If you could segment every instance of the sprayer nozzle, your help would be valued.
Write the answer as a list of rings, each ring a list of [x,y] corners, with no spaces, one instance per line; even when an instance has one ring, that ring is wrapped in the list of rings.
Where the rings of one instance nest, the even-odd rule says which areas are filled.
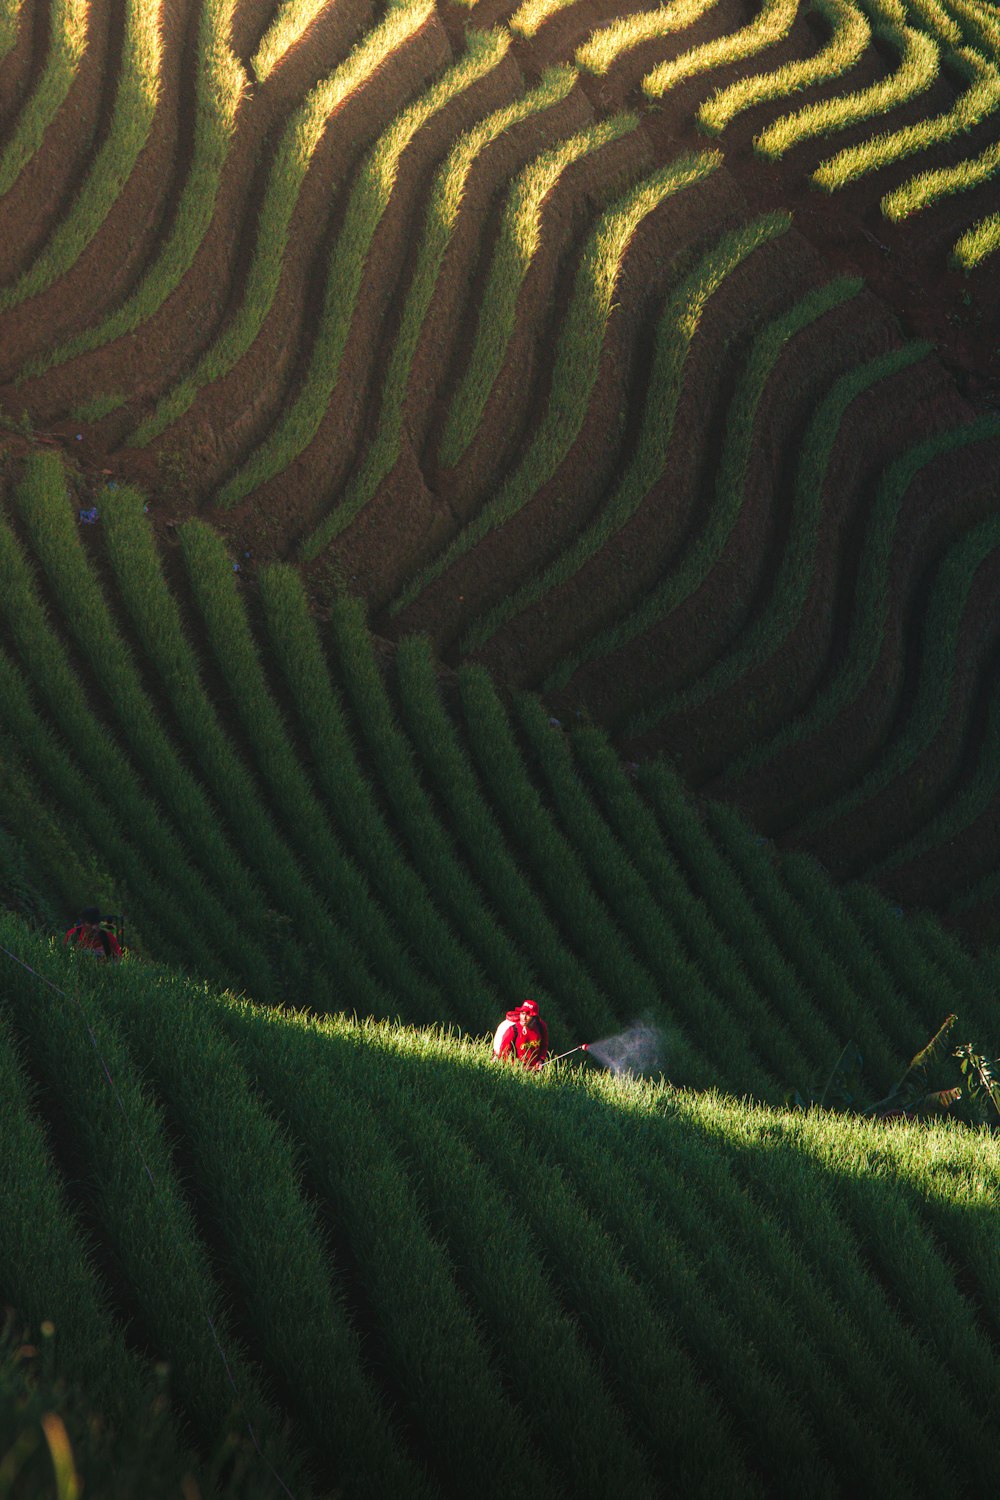
[[[589,1050],[589,1044],[581,1044],[581,1050]]]

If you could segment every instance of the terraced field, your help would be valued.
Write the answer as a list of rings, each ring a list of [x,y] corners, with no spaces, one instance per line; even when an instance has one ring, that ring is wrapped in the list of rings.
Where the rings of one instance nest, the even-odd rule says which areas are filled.
[[[259,567],[280,558],[297,565],[318,608],[344,592],[361,598],[383,638],[426,632],[443,662],[478,661],[505,687],[542,689],[558,716],[589,715],[634,760],[665,751],[690,785],[737,804],[765,834],[817,854],[837,876],[871,876],[896,900],[954,912],[976,937],[997,931],[992,878],[999,844],[993,724],[996,473],[999,454],[1000,18],[981,0],[838,0],[838,4],[686,0],[644,11],[541,0],[393,4],[188,0],[163,11],[157,0],[38,0],[7,11],[0,60],[0,402],[10,429],[63,449],[77,508],[109,512],[121,483],[139,484],[168,558],[178,524],[197,511],[223,535],[251,593]]]
[[[202,1496],[956,1496],[997,1488],[997,1133],[969,1127],[991,1107],[969,1074],[937,1124],[792,1110],[789,1098],[861,1097],[837,1061],[860,1055],[865,1097],[882,1098],[947,1016],[983,1058],[1000,1052],[1000,707],[996,597],[1000,554],[1000,11],[986,0],[675,0],[652,9],[586,0],[173,0],[7,0],[0,19],[0,1302],[0,1498],[83,1495],[133,1500]],[[625,1035],[637,1017],[657,1041],[644,1081],[578,1061],[530,1075],[491,1064],[487,1036],[522,995],[536,995],[557,1051]],[[106,971],[51,939],[91,902],[124,914],[129,958]]]

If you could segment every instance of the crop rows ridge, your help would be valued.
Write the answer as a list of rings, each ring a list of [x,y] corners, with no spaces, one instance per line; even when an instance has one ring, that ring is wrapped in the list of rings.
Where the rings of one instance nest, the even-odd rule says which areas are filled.
[[[35,1264],[75,1290],[79,1306],[60,1310],[64,1372],[94,1390],[113,1370],[121,1403],[142,1410],[154,1357],[171,1361],[171,1469],[192,1439],[211,1450],[229,1417],[228,1367],[264,1457],[244,1455],[245,1494],[266,1493],[268,1464],[301,1494],[362,1491],[373,1472],[421,1497],[453,1492],[492,1453],[485,1493],[559,1494],[544,1446],[525,1477],[522,1447],[512,1454],[504,1427],[518,1420],[534,1447],[556,1422],[567,1388],[574,1394],[573,1482],[595,1496],[624,1471],[633,1492],[654,1495],[662,1462],[697,1493],[706,1474],[719,1495],[764,1494],[774,1479],[834,1493],[860,1471],[910,1488],[954,1486],[960,1469],[946,1432],[986,1481],[997,1475],[989,1434],[1000,1294],[992,1261],[993,1138],[938,1128],[877,1130],[869,1123],[755,1107],[718,1094],[556,1070],[535,1080],[491,1066],[478,1045],[442,1030],[267,1010],[151,964],[98,973],[4,915],[0,941],[32,966],[7,969],[0,1025],[6,1193],[49,1214],[50,1239]],[[869,900],[858,905],[874,988],[890,973],[907,989],[926,965],[925,999],[934,1003],[979,976],[945,940]],[[747,837],[759,889],[800,903],[807,946],[811,862],[795,867]],[[104,1301],[78,1235],[83,1215],[100,1267],[116,1259],[123,1301]],[[0,1240],[5,1287],[35,1215],[7,1216]],[[452,1444],[436,1444],[427,1390],[466,1419]],[[525,1327],[510,1318],[506,1265],[529,1267]],[[24,1081],[28,1066],[57,1082],[59,1105],[33,1098]],[[596,738],[588,730],[579,743],[588,778],[604,779]],[[833,946],[854,920],[849,901],[829,914],[827,938]],[[125,1348],[123,1307],[142,1322],[144,1347]],[[440,1360],[429,1358],[422,1332],[431,1309]],[[285,1232],[259,1236],[247,1203]],[[58,987],[39,1005],[39,975]],[[112,1188],[96,1191],[116,1160]],[[683,858],[697,860],[689,828]],[[721,827],[703,848],[721,849]]]
[[[9,215],[12,260],[0,289],[5,412],[72,452],[95,500],[103,480],[135,481],[181,521],[197,507],[245,558],[299,563],[314,601],[338,587],[362,594],[374,626],[395,641],[422,630],[451,665],[476,659],[508,685],[536,688],[612,727],[629,754],[669,751],[698,784],[735,798],[765,829],[816,851],[838,871],[892,877],[910,847],[963,826],[941,811],[951,788],[968,782],[969,827],[989,791],[969,693],[957,696],[949,750],[903,731],[936,557],[991,513],[988,365],[953,377],[994,294],[976,272],[943,322],[905,300],[897,254],[942,278],[956,234],[986,236],[966,206],[990,201],[1000,97],[1000,26],[979,0],[860,0],[807,13],[794,2],[693,4],[600,18],[573,4],[458,10],[421,0],[386,7],[192,3],[163,14],[147,0],[111,9],[55,0],[11,15],[9,71],[32,56],[3,120],[0,215]],[[849,598],[883,556],[869,536],[946,471],[955,494],[889,573],[893,609],[853,615]],[[878,762],[897,787],[866,850],[844,855],[851,824],[821,809],[862,797]],[[48,216],[32,186],[66,160],[59,212]],[[852,264],[829,237],[841,210],[859,249]],[[785,770],[804,781],[778,819],[770,811]],[[821,744],[837,772],[809,780],[805,762]],[[927,476],[905,469],[928,431]],[[949,627],[958,661],[973,614]],[[858,429],[872,463],[850,466]],[[782,559],[775,543],[789,523],[794,544]]]

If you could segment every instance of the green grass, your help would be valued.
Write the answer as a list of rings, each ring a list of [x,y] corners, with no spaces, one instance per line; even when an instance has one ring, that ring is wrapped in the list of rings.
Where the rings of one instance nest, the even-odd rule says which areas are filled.
[[[187,275],[211,223],[239,109],[247,87],[247,77],[229,42],[236,0],[210,0],[202,8],[199,24],[199,56],[196,71],[196,114],[193,156],[170,230],[136,288],[98,323],[31,360],[20,373],[20,380],[38,376],[46,370],[131,333],[154,315]],[[125,394],[110,394],[90,399],[77,420],[96,421],[125,403]]]
[[[464,374],[449,405],[437,460],[445,469],[458,463],[475,436],[493,387],[503,365],[515,325],[516,308],[521,288],[541,244],[543,211],[567,169],[591,153],[635,130],[639,116],[624,112],[564,140],[531,162],[516,178],[506,200],[499,235],[482,297],[473,345]]]
[[[941,60],[939,47],[932,37],[915,28],[879,21],[875,26],[875,35],[899,52],[899,65],[890,76],[864,89],[808,105],[797,111],[780,116],[754,138],[754,150],[767,158],[777,158],[808,141],[862,123],[873,116],[888,113],[931,87],[938,75]]]
[[[52,8],[50,37],[45,64],[34,89],[22,108],[0,155],[0,198],[7,193],[41,146],[46,132],[61,108],[77,74],[87,45],[88,0],[62,0]],[[14,0],[0,19],[0,59],[13,47],[19,22],[20,0]]]
[[[994,113],[1000,103],[1000,74],[995,67],[970,49],[962,49],[949,55],[949,63],[967,79],[967,86],[950,111],[896,131],[883,134],[843,151],[821,163],[812,174],[811,180],[826,191],[838,190],[863,176],[970,130]],[[905,195],[905,186],[899,192]]]
[[[974,824],[988,809],[1000,790],[1000,692],[994,686],[989,694],[984,732],[980,752],[973,769],[935,812],[912,834],[897,841],[891,851],[872,865],[868,874],[873,878],[916,860],[957,837]],[[949,910],[960,910],[964,902],[964,895],[958,895],[949,905]],[[986,878],[993,883],[997,877],[992,875]]]
[[[391,602],[390,613],[398,613],[460,557],[507,520],[516,515],[559,466],[582,427],[598,373],[602,349],[627,249],[643,221],[674,194],[700,181],[718,166],[722,157],[713,151],[699,155],[681,157],[631,188],[606,211],[589,237],[575,276],[571,301],[556,343],[551,391],[536,431],[512,473],[478,513],[426,568],[421,569]]]
[[[854,402],[873,388],[927,356],[931,346],[924,342],[911,342],[843,373],[814,410],[802,438],[794,485],[793,506],[786,545],[782,550],[769,600],[735,644],[691,684],[643,706],[629,718],[626,734],[639,736],[667,716],[701,704],[774,655],[794,629],[806,602],[815,565],[827,472],[845,417]],[[885,423],[892,421],[890,404],[885,402]]]
[[[399,1013],[422,1019],[441,1013],[442,993],[416,962],[372,892],[368,880],[339,840],[297,755],[283,715],[271,691],[222,540],[202,522],[190,521],[181,528],[180,537],[185,564],[213,658],[230,692],[265,790],[286,838],[305,865],[329,912],[322,934],[309,934],[321,947],[329,982],[337,983],[339,1003],[349,1000],[373,1013]]]
[[[251,60],[251,67],[258,82],[264,82],[274,69],[300,40],[309,27],[325,7],[326,0],[281,0],[274,17],[263,34]]]
[[[975,268],[1000,248],[1000,214],[993,214],[981,220],[959,238],[951,253],[951,261],[956,268],[967,272]]]
[[[948,8],[938,0],[907,0],[908,9],[914,20],[918,20],[922,27],[944,44],[951,48],[959,46],[962,40],[962,28]]]
[[[710,135],[718,135],[740,114],[749,109],[784,98],[788,94],[817,86],[845,73],[859,61],[871,42],[871,25],[861,9],[849,0],[816,0],[815,9],[831,30],[830,40],[813,56],[787,63],[774,71],[744,76],[722,89],[718,89],[698,107],[696,117],[699,127]]]
[[[577,50],[575,57],[576,64],[585,71],[597,75],[604,75],[624,53],[644,43],[686,28],[696,22],[716,4],[718,0],[678,0],[678,3],[660,5],[656,8],[621,17],[594,31]],[[529,15],[528,6],[521,9]]]
[[[657,328],[654,358],[638,440],[623,476],[594,520],[547,565],[478,618],[466,632],[460,647],[468,655],[486,643],[507,621],[574,577],[630,521],[665,470],[686,361],[712,296],[755,251],[786,233],[792,217],[780,212],[756,219],[729,232],[701,259],[670,296]],[[742,481],[748,459],[749,431],[741,430],[741,473],[734,475],[728,451],[723,453],[718,487],[728,502],[712,530],[700,562],[705,573],[720,553],[728,527],[735,523],[742,497]],[[857,283],[821,288],[799,315],[801,322],[789,319],[771,357],[772,364],[783,342],[802,326],[857,290]],[[750,404],[753,408],[766,379],[767,370],[753,388]],[[741,411],[734,425],[753,423],[751,414]]]
[[[365,157],[350,193],[344,223],[330,259],[322,309],[305,378],[294,396],[289,400],[273,430],[219,490],[215,503],[226,509],[290,465],[315,437],[337,386],[341,363],[373,239],[391,201],[400,169],[416,136],[446,107],[499,66],[509,50],[509,38],[497,28],[489,32],[469,30],[464,54],[416,101],[402,109]]]
[[[322,963],[324,941],[338,942],[329,917],[262,799],[261,790],[225,729],[203,683],[203,667],[183,626],[178,602],[167,587],[141,495],[123,486],[114,493],[105,495],[102,522],[106,550],[117,592],[126,612],[129,627],[153,671],[183,736],[227,829],[266,895],[251,924],[268,935],[278,956],[283,982],[297,989],[308,986],[311,967]],[[289,943],[287,923],[291,917],[307,939]]]
[[[6,960],[5,1011],[23,1037],[30,1061],[58,1092],[60,1112],[72,1125],[72,1149],[78,1175],[87,1180],[91,1223],[112,1250],[118,1276],[129,1286],[146,1338],[172,1363],[174,1392],[186,1419],[202,1440],[223,1435],[236,1407],[255,1425],[265,1456],[294,1482],[301,1479],[300,1462],[260,1388],[258,1372],[241,1351],[207,1252],[172,1160],[164,1113],[135,1065],[111,1017],[103,1011],[93,989],[83,1000],[86,979],[75,985],[64,959],[62,976],[74,994],[42,990],[33,976]],[[47,967],[42,942],[26,943],[22,936],[17,946]],[[64,1319],[72,1339],[76,1313]],[[111,978],[120,985],[126,969]]]
[[[660,99],[681,82],[715,68],[743,61],[780,42],[790,31],[799,9],[798,0],[764,0],[760,11],[750,23],[737,31],[692,48],[661,64],[643,78],[641,88],[648,99]]]
[[[190,1145],[194,1186],[209,1210],[221,1261],[235,1280],[248,1288],[247,1310],[262,1357],[294,1396],[293,1413],[305,1443],[340,1472],[342,1482],[359,1492],[364,1485],[375,1485],[380,1492],[428,1496],[431,1488],[400,1450],[373,1383],[362,1368],[361,1343],[347,1313],[343,1273],[332,1267],[316,1210],[299,1185],[296,1150],[255,1093],[233,1050],[214,1028],[202,994],[183,979],[161,980],[155,1000],[138,985],[109,987],[104,1002],[140,1068],[156,1076],[162,1100]]]
[[[378,401],[375,429],[359,466],[348,481],[338,501],[303,544],[299,552],[304,561],[312,560],[347,526],[370,501],[395,464],[401,451],[405,408],[413,361],[452,236],[455,231],[467,184],[478,158],[491,144],[516,125],[563,102],[577,81],[576,70],[564,65],[547,69],[537,86],[512,103],[495,111],[461,135],[436,173],[413,274],[407,290]]]
[[[491,1063],[487,1044],[449,1032],[265,1009],[151,965],[89,966],[3,914],[0,941],[67,993],[58,995],[0,953],[0,1183],[19,1211],[0,1221],[0,1278],[36,1324],[58,1312],[54,1370],[93,1406],[123,1415],[117,1497],[160,1496],[133,1457],[136,1429],[147,1433],[154,1361],[168,1358],[171,1411],[203,1448],[200,1461],[184,1454],[166,1427],[151,1436],[160,1480],[189,1468],[202,1493],[274,1494],[270,1462],[298,1495],[313,1492],[306,1474],[333,1475],[347,1500],[383,1482],[405,1494],[561,1495],[657,1492],[666,1465],[679,1486],[733,1499],[773,1492],[842,1495],[862,1473],[889,1493],[958,1493],[970,1463],[985,1486],[1000,1478],[991,1422],[1000,1303],[994,1229],[1000,1138],[945,1123],[879,1124],[816,1109],[806,1113],[563,1065],[533,1075]],[[899,1024],[920,1033],[921,1013],[959,1000],[990,972],[932,924],[902,922],[867,888],[851,887],[841,903],[814,862],[780,860],[727,812],[729,869],[754,888],[746,913],[765,925],[796,919],[789,961],[798,966],[835,951],[848,960],[840,981],[860,1020],[888,985]],[[691,894],[707,879],[723,912],[738,885],[714,886],[721,826],[698,854],[691,802],[662,783],[663,811],[681,810],[667,849],[690,868]],[[62,1393],[84,1483],[100,1471]],[[118,1298],[105,1301],[90,1259],[113,1267]],[[448,1444],[437,1441],[445,1408],[455,1429]],[[267,1457],[262,1463],[248,1439],[247,1417]],[[632,825],[631,788],[616,817]],[[654,847],[637,824],[634,849]],[[85,1210],[88,1245],[74,1221]]]
[[[901,187],[885,195],[881,203],[883,213],[890,221],[898,222],[939,202],[945,197],[970,190],[992,180],[1000,168],[1000,144],[994,144],[976,156],[951,167],[927,171],[912,178]],[[992,241],[988,228],[985,239],[981,225],[958,241],[953,254],[964,270],[984,259],[984,243]]]
[[[726,777],[737,777],[773,758],[788,746],[816,732],[843,711],[861,689],[881,648],[888,604],[888,573],[897,522],[911,484],[928,464],[970,445],[1000,436],[1000,418],[987,413],[969,423],[940,432],[916,444],[887,466],[879,480],[859,568],[859,580],[844,659],[803,712],[788,720],[776,734],[756,744],[727,769]]]
[[[193,864],[181,836],[171,827],[130,762],[96,714],[61,641],[47,619],[26,559],[9,527],[0,525],[0,577],[3,581],[2,606],[15,645],[31,683],[31,691],[6,656],[3,661],[8,729],[13,730],[49,785],[50,793],[87,826],[99,849],[118,849],[110,867],[116,876],[127,874],[137,903],[145,887],[152,906],[141,915],[142,928],[187,933],[185,948],[192,963],[204,962],[209,976],[241,971],[266,993],[272,990],[273,980],[268,962],[252,936],[240,932],[236,918]],[[33,707],[32,692],[43,700],[64,739],[57,743]],[[164,901],[160,880],[178,893],[173,909]],[[81,780],[78,766],[83,769],[93,785]],[[72,746],[72,762],[63,746]]]
[[[132,446],[145,446],[174,423],[190,408],[202,386],[220,380],[245,354],[258,335],[276,294],[292,219],[306,172],[334,112],[365,85],[394,51],[406,45],[427,22],[433,11],[431,0],[416,0],[392,11],[356,44],[349,55],[328,77],[317,83],[291,116],[284,129],[268,174],[249,270],[237,311],[188,374],[160,399],[150,416],[140,423],[129,439]]]
[[[261,575],[260,584],[269,640],[306,731],[315,766],[314,775],[329,814],[340,824],[345,840],[386,910],[391,912],[404,937],[445,993],[450,1011],[474,1027],[485,1008],[499,1006],[495,975],[479,964],[437,908],[441,888],[448,881],[438,872],[425,884],[398,846],[395,830],[383,814],[375,787],[364,773],[355,748],[343,701],[333,681],[299,575],[288,565],[274,565]]]
[[[16,42],[21,18],[22,0],[10,0],[0,21],[0,62],[12,50]]]
[[[111,118],[105,139],[91,159],[77,194],[29,268],[0,291],[0,312],[7,311],[43,291],[71,269],[93,239],[125,187],[149,136],[159,99],[162,46],[158,8],[143,0],[130,0],[125,10],[123,50]],[[83,45],[80,31],[84,22],[83,9],[74,5],[67,35],[69,53]]]
[[[977,573],[1000,546],[1000,521],[992,516],[976,525],[947,551],[930,586],[921,629],[922,651],[908,713],[898,732],[863,776],[846,792],[810,814],[801,825],[803,831],[818,829],[876,799],[892,780],[905,774],[944,726],[948,716],[951,683],[956,671],[961,648],[963,620]]]
[[[5,1006],[0,1018],[0,1176],[5,1210],[0,1219],[0,1255],[5,1293],[29,1325],[36,1328],[49,1319],[59,1331],[59,1374],[80,1384],[118,1420],[137,1420],[146,1393],[140,1359],[127,1351],[121,1329],[112,1316],[106,1295],[87,1256],[85,1241],[69,1207],[44,1129],[33,1108],[38,1087],[29,1084],[20,1047],[15,1045],[9,1021],[8,977],[5,973]],[[23,949],[24,933],[13,927],[5,913],[1,943]]]
[[[109,696],[132,755],[180,829],[188,833],[191,850],[214,889],[226,892],[227,903],[245,922],[252,922],[259,912],[262,894],[223,837],[213,809],[194,777],[178,758],[143,687],[132,652],[118,630],[82,546],[66,491],[61,459],[53,453],[40,453],[27,462],[24,481],[16,492],[16,503],[33,550],[58,601],[67,627],[100,683],[115,685]]]
[[[549,690],[565,684],[581,664],[624,646],[679,606],[701,586],[720,557],[739,517],[753,446],[757,408],[785,346],[811,324],[859,292],[859,282],[844,278],[814,289],[771,323],[757,336],[730,405],[716,474],[714,504],[700,533],[677,564],[633,609],[562,659],[545,681]],[[644,494],[664,468],[686,355],[697,328],[704,302],[724,274],[758,244],[788,228],[786,217],[774,215],[730,236],[696,267],[671,300],[662,322],[653,399],[647,407],[638,452],[637,475],[628,471],[622,489],[626,494],[639,478]],[[590,542],[591,551],[601,531]],[[647,466],[649,452],[655,463]]]
[[[421,767],[440,803],[464,859],[474,873],[499,924],[525,955],[529,974],[536,973],[554,997],[562,1017],[575,1029],[592,1033],[613,1025],[614,1010],[599,984],[588,971],[584,956],[576,953],[516,854],[502,820],[480,782],[458,731],[443,706],[427,642],[412,637],[400,643],[395,662],[402,722],[422,761]]]

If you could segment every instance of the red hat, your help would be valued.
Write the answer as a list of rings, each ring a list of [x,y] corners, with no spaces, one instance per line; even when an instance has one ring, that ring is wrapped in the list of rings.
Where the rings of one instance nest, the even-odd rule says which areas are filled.
[[[531,998],[525,998],[517,1008],[519,1012],[527,1012],[534,1016],[539,1016],[539,1008],[537,1002]]]

